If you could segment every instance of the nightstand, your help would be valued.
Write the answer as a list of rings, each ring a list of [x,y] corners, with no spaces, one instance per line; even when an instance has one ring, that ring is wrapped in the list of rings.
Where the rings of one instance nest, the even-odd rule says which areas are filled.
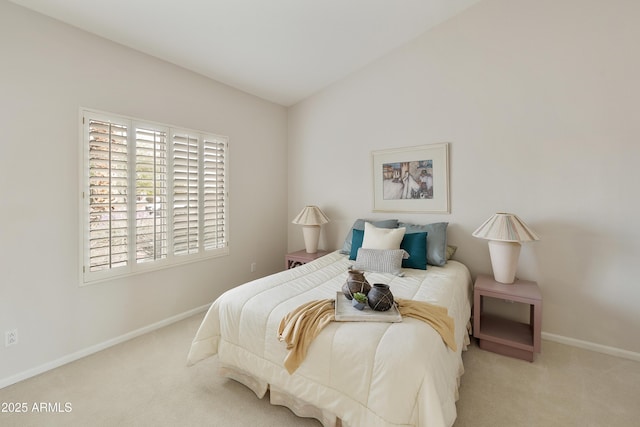
[[[518,358],[532,362],[536,353],[540,353],[541,347],[542,295],[536,282],[523,280],[517,280],[512,284],[503,284],[494,280],[493,276],[485,275],[478,275],[474,285],[474,321],[473,325],[474,337],[478,338],[480,348],[508,356]],[[529,305],[529,323],[523,323],[504,318],[493,314],[483,313],[482,300],[486,297],[500,299]]]
[[[288,253],[285,258],[285,265],[286,269],[294,268],[312,261],[329,253],[329,251],[319,250],[315,253],[307,253],[306,250],[301,250],[296,252]]]

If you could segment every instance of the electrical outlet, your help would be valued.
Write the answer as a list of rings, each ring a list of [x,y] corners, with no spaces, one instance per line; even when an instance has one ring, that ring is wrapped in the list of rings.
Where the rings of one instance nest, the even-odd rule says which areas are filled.
[[[256,262],[252,262],[250,266],[250,270],[251,272],[255,272],[256,270]]]
[[[16,329],[12,329],[14,330],[9,330],[5,332],[5,345],[6,347],[17,344],[18,340],[18,330]]]

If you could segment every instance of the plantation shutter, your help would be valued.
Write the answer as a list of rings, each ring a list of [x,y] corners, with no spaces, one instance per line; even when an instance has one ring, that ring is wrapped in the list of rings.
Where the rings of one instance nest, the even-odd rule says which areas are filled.
[[[82,110],[83,171],[82,196],[83,222],[82,270],[84,283],[94,282],[211,257],[228,254],[228,142],[226,137],[202,133],[105,113]]]
[[[173,255],[180,255],[197,253],[199,248],[199,214],[198,210],[199,198],[199,163],[198,159],[199,143],[198,137],[184,133],[175,133],[173,137],[173,219]]]
[[[227,140],[224,138],[209,138],[205,137],[203,145],[204,181],[203,197],[204,199],[204,250],[218,249],[226,247],[226,220],[225,216],[226,208],[226,195],[225,168]]]
[[[129,225],[127,205],[128,187],[128,134],[127,125],[93,119],[89,119],[88,126],[88,193],[88,208],[89,212],[88,231],[88,266],[91,273],[126,266],[128,262],[128,249]]]
[[[136,223],[136,259],[138,263],[167,258],[167,251],[167,135],[166,131],[136,127]]]

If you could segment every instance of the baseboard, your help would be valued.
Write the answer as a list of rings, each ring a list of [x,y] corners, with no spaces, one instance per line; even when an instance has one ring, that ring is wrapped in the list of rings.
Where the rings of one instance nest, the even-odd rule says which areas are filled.
[[[0,380],[0,389],[30,378],[113,346],[177,322],[207,310],[211,304],[205,305],[171,317],[120,336],[70,354],[55,360],[6,378]],[[542,332],[542,338],[551,341],[596,352],[636,361],[640,361],[640,353],[630,351],[567,337],[546,332]]]
[[[640,361],[640,353],[630,351],[617,348],[594,343],[545,332],[541,333],[542,338],[547,340],[580,348],[592,351],[606,354],[635,361]]]
[[[211,304],[207,304],[144,327],[95,345],[81,350],[52,361],[22,372],[18,374],[0,380],[0,389],[27,379],[69,363],[98,352],[113,346],[145,334],[177,322],[207,310]]]

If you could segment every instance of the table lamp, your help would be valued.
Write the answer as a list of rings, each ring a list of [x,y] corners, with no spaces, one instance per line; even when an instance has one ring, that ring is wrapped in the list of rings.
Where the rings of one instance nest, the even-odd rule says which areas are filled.
[[[514,282],[517,265],[521,247],[521,242],[533,241],[540,240],[534,231],[529,228],[517,215],[509,213],[496,213],[486,221],[476,230],[471,234],[475,237],[489,240],[488,244],[490,252],[491,262],[495,280],[500,283],[511,284]]]
[[[294,219],[291,223],[303,226],[303,235],[305,243],[305,249],[307,253],[317,253],[321,225],[329,222],[329,218],[316,206],[306,206]]]

